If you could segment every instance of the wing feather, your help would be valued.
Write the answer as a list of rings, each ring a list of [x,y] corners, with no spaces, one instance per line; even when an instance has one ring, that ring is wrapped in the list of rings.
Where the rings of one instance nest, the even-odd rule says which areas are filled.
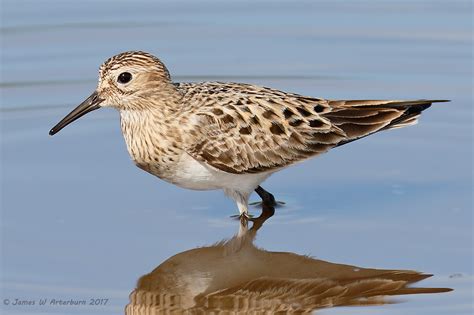
[[[339,100],[333,101],[307,97],[258,86],[233,83],[204,83],[188,86],[185,95],[198,105],[189,128],[186,151],[196,159],[223,171],[238,174],[271,171],[325,152],[332,148],[366,136],[381,130],[401,127],[406,125],[413,124],[420,113],[431,105],[432,100],[403,101],[360,100]]]

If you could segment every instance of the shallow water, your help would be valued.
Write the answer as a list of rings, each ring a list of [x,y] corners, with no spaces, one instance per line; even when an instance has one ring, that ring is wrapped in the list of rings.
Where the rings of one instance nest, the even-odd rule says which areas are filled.
[[[93,112],[51,139],[47,134],[51,127],[95,88],[98,65],[109,56],[124,50],[144,49],[161,57],[177,81],[219,80],[255,83],[307,95],[331,98],[452,99],[451,103],[437,104],[425,112],[417,126],[381,133],[340,148],[274,175],[263,186],[285,203],[258,233],[256,245],[269,251],[309,255],[322,260],[367,268],[415,270],[435,275],[416,286],[454,288],[450,293],[405,296],[396,300],[402,303],[365,307],[340,307],[321,310],[318,314],[470,314],[472,310],[473,260],[472,181],[472,4],[468,1],[397,2],[393,1],[336,2],[242,1],[234,3],[204,2],[83,1],[72,4],[60,1],[4,1],[2,5],[1,139],[2,147],[2,299],[36,300],[36,305],[24,306],[1,305],[7,314],[122,314],[138,279],[175,254],[233,237],[239,225],[228,217],[236,212],[235,205],[220,192],[190,192],[165,183],[137,169],[129,159],[120,132],[117,112],[106,110]],[[105,306],[38,306],[39,298],[72,300],[109,299]]]

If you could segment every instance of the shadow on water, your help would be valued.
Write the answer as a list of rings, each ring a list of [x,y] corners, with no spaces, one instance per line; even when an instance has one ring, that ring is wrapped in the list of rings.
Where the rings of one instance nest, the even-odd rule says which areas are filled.
[[[362,306],[391,304],[396,302],[389,297],[401,295],[450,292],[449,288],[435,288],[411,287],[411,285],[433,275],[407,270],[371,269],[319,260],[289,252],[272,252],[256,247],[254,243],[257,232],[274,213],[274,208],[264,207],[261,215],[253,221],[252,227],[248,229],[248,222],[241,222],[239,233],[230,239],[219,242],[211,246],[196,248],[174,255],[147,274],[140,278],[135,289],[130,295],[130,302],[126,307],[125,313],[129,315],[148,314],[258,314],[266,313],[309,314],[319,309],[337,306]]]

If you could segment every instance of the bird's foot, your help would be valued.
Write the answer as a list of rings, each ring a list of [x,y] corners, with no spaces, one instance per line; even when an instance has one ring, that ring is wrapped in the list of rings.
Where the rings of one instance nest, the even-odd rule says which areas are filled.
[[[282,201],[264,202],[266,201],[255,201],[257,202],[252,202],[248,204],[255,207],[267,206],[268,207],[273,207],[278,208],[283,206],[286,205],[286,202]]]
[[[246,212],[243,213],[238,215],[234,215],[230,216],[232,219],[237,220],[242,222],[245,221],[245,222],[250,221],[252,220],[253,216]]]
[[[250,204],[254,206],[256,205],[260,205],[263,207],[261,208],[268,207],[273,207],[275,208],[284,205],[285,203],[281,201],[276,201],[273,195],[269,192],[264,189],[260,186],[256,186],[258,187],[254,191],[259,195],[262,200],[261,202],[252,203]]]

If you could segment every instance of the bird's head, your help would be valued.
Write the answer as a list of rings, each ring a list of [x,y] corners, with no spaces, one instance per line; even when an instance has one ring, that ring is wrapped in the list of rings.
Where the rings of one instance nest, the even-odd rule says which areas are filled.
[[[120,110],[131,109],[142,109],[148,102],[142,102],[139,100],[145,100],[158,91],[165,89],[170,85],[171,81],[169,73],[164,64],[157,58],[149,53],[138,51],[131,51],[118,54],[110,58],[102,64],[99,70],[99,77],[97,89],[83,102],[67,115],[55,126],[50,130],[49,134],[53,135],[72,122],[86,114],[102,107],[112,107]]]

